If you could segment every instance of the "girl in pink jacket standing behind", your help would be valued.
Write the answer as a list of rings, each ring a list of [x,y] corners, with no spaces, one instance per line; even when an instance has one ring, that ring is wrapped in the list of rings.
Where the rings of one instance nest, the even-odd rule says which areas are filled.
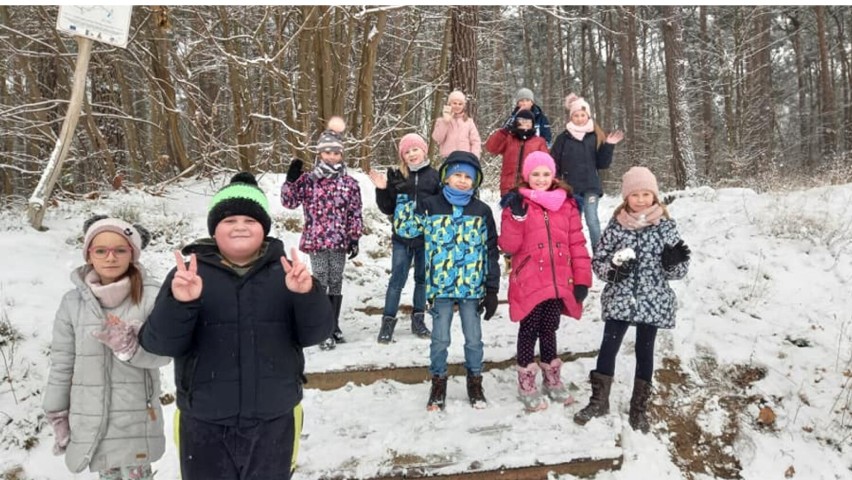
[[[507,193],[501,200],[502,214],[501,231],[498,242],[500,248],[513,256],[513,268],[510,275],[508,295],[510,319],[519,323],[517,353],[519,397],[527,411],[545,410],[547,403],[535,384],[539,369],[543,374],[543,391],[552,401],[568,405],[574,401],[561,379],[562,362],[557,355],[556,334],[562,313],[578,320],[581,316],[584,300],[592,283],[591,262],[585,243],[579,211],[569,186],[556,178],[555,162],[549,154],[537,150],[526,157],[522,167],[522,182],[518,188]],[[536,340],[539,344],[540,354],[539,366],[534,361]]]
[[[441,157],[446,158],[451,152],[459,150],[469,152],[479,157],[481,153],[481,139],[474,121],[466,112],[466,96],[462,91],[454,90],[448,97],[448,102],[443,108],[442,117],[437,119],[433,128],[432,137],[438,144]]]

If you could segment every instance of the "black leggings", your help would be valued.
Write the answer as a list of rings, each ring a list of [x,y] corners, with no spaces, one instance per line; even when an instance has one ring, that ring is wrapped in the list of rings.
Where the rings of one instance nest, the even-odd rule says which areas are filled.
[[[631,324],[620,321],[606,320],[599,354],[597,360],[596,371],[604,375],[613,376],[615,369],[615,360],[624,336],[628,328]],[[652,325],[644,324],[636,324],[636,344],[635,348],[636,360],[635,377],[652,383],[654,367],[654,352],[655,340],[658,328]]]

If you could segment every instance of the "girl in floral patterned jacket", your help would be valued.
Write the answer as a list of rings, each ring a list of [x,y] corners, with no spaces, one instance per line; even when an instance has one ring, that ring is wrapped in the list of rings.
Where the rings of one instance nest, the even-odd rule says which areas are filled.
[[[647,433],[650,428],[646,412],[652,384],[654,347],[657,329],[675,327],[676,298],[667,281],[684,278],[688,270],[690,250],[680,237],[674,220],[670,218],[665,205],[661,203],[656,178],[646,167],[633,167],[624,174],[622,181],[622,195],[624,202],[618,207],[606,228],[593,258],[592,266],[597,276],[607,282],[601,297],[604,332],[595,370],[590,373],[592,395],[589,404],[574,416],[574,422],[583,425],[592,418],[606,415],[609,410],[609,394],[615,368],[615,359],[625,333],[630,325],[636,325],[636,365],[633,390],[629,412],[629,422],[632,428]]]
[[[300,250],[309,254],[313,273],[320,282],[328,288],[328,293],[335,315],[334,335],[319,345],[322,350],[334,349],[336,344],[345,342],[339,323],[342,300],[342,287],[343,273],[346,259],[353,259],[359,253],[359,240],[362,234],[362,201],[358,182],[347,174],[343,156],[343,143],[341,135],[345,128],[343,118],[333,116],[318,141],[319,160],[310,174],[302,175],[302,161],[297,159],[292,161],[288,169],[286,180],[281,189],[281,203],[286,208],[293,209],[303,205],[305,223],[300,242]]]

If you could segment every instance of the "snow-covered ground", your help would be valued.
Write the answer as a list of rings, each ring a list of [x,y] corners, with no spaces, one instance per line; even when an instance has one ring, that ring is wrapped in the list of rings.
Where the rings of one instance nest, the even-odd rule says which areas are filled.
[[[656,355],[658,372],[652,434],[634,433],[625,422],[634,366],[632,331],[628,333],[618,362],[610,415],[579,428],[570,418],[588,399],[587,376],[595,357],[583,356],[565,366],[562,377],[576,385],[579,404],[565,408],[554,405],[542,412],[526,415],[515,398],[516,378],[511,368],[486,371],[484,386],[491,405],[483,411],[467,406],[462,376],[450,380],[446,412],[427,414],[428,383],[406,384],[387,379],[363,386],[353,382],[332,391],[305,390],[306,418],[296,479],[313,479],[339,472],[352,478],[392,474],[403,466],[445,472],[567,462],[577,458],[624,457],[621,470],[599,472],[597,480],[737,478],[719,472],[736,470],[743,479],[852,479],[852,184],[779,194],[757,194],[750,190],[700,188],[679,192],[669,209],[694,254],[688,278],[672,284],[679,298],[678,328],[659,332]],[[95,474],[70,475],[61,458],[51,454],[52,434],[40,416],[41,391],[45,383],[53,317],[62,294],[71,287],[68,273],[81,262],[80,246],[82,221],[93,213],[129,216],[157,234],[141,258],[151,273],[161,279],[174,263],[171,251],[205,232],[208,199],[228,178],[191,180],[155,191],[112,192],[94,200],[60,204],[46,212],[44,233],[28,227],[23,211],[0,211],[0,248],[4,260],[0,275],[0,430],[0,474],[17,471],[19,479],[95,479]],[[364,313],[381,309],[389,272],[389,223],[375,206],[374,191],[365,174],[354,173],[362,188],[368,234],[361,240],[361,254],[346,267],[342,327],[349,341],[328,353],[312,347],[306,351],[308,373],[428,365],[428,341],[411,336],[406,320],[398,324],[395,344],[376,344],[380,314]],[[602,329],[599,304],[601,282],[592,287],[583,321],[564,319],[558,338],[561,353],[586,353],[597,349]],[[508,320],[507,306],[501,303],[495,318],[483,325],[486,361],[505,361],[513,356],[517,327]],[[272,233],[289,245],[298,245],[301,212],[282,209],[276,195],[284,175],[267,175],[259,182],[268,195],[275,219]],[[160,479],[178,479],[179,467],[171,437],[166,454],[155,466]],[[462,362],[462,334],[456,320],[449,362]],[[617,199],[606,195],[599,208],[603,223],[610,215]],[[173,391],[172,366],[162,369],[165,390]],[[777,416],[769,426],[758,420],[762,407]],[[485,190],[481,199],[496,206],[496,193]],[[402,295],[403,304],[410,303],[411,281]],[[164,407],[169,423],[175,406]],[[4,323],[20,334],[12,339]]]

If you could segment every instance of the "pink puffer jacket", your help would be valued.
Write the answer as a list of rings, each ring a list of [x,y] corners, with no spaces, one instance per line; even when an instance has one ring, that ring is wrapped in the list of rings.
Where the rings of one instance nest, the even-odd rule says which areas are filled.
[[[569,196],[558,211],[550,212],[533,202],[523,199],[528,208],[526,217],[521,221],[516,220],[508,207],[503,210],[500,235],[498,243],[501,250],[512,255],[512,269],[510,276],[508,296],[510,319],[515,322],[525,319],[537,304],[549,299],[560,298],[563,304],[562,313],[576,319],[582,316],[582,305],[576,301],[572,290],[575,284],[590,287],[592,283],[591,263],[576,202]]]

